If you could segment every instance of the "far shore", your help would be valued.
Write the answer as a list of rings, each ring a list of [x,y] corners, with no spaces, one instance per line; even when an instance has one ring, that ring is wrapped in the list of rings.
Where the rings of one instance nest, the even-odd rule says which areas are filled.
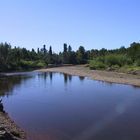
[[[76,66],[66,66],[50,68],[36,70],[36,71],[43,72],[58,72],[68,74],[70,75],[81,76],[87,77],[92,79],[101,81],[115,83],[124,84],[136,86],[140,87],[140,75],[135,75],[123,73],[114,72],[110,71],[93,70],[91,70],[87,67],[83,65],[80,65]]]

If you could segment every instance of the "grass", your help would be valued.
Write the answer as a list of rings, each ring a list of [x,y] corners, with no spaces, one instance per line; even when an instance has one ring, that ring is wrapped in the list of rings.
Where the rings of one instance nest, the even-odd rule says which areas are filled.
[[[118,72],[131,73],[131,72],[140,71],[140,66],[128,65],[126,65],[118,69]]]

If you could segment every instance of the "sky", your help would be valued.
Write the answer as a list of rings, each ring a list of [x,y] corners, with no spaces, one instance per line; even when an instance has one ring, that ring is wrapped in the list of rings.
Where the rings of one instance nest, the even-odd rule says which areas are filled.
[[[46,43],[47,50],[50,44],[55,52],[63,51],[63,43],[67,43],[67,44],[72,46],[73,50],[77,50],[80,46],[84,46],[86,50],[93,49],[102,49],[100,48],[114,49],[123,46],[129,47],[130,43],[134,42],[140,42],[140,0],[0,0],[0,42],[8,42],[13,46],[17,46],[24,47],[31,50],[33,47],[34,49],[41,48]]]

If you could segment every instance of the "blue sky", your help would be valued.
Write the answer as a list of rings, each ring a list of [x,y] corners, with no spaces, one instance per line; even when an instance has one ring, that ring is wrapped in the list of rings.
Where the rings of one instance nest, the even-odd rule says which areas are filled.
[[[26,47],[28,49],[42,47],[43,43],[47,45],[47,49],[51,44],[54,52],[63,51],[63,43],[67,43],[71,45],[74,51],[81,45],[87,49],[98,49],[105,48],[109,49],[118,48],[124,45],[124,46],[128,47],[131,42],[138,41],[140,40],[140,7],[140,0],[0,0],[0,42],[4,42],[6,41],[10,43],[14,46]]]

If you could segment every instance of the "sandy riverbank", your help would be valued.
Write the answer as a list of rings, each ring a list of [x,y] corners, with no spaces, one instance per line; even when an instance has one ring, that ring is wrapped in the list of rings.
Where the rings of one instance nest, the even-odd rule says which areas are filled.
[[[72,75],[83,76],[88,77],[92,79],[97,80],[108,82],[116,83],[125,84],[136,86],[139,86],[140,88],[140,75],[134,75],[130,74],[122,73],[107,71],[93,70],[89,70],[89,68],[82,65],[78,66],[71,66],[59,67],[44,69],[37,70],[37,71],[44,72],[57,72],[64,73]]]
[[[24,131],[19,128],[15,123],[15,122],[11,120],[7,113],[5,113],[4,109],[3,111],[3,106],[1,102],[0,104],[0,140],[24,140],[26,139],[26,135]]]

